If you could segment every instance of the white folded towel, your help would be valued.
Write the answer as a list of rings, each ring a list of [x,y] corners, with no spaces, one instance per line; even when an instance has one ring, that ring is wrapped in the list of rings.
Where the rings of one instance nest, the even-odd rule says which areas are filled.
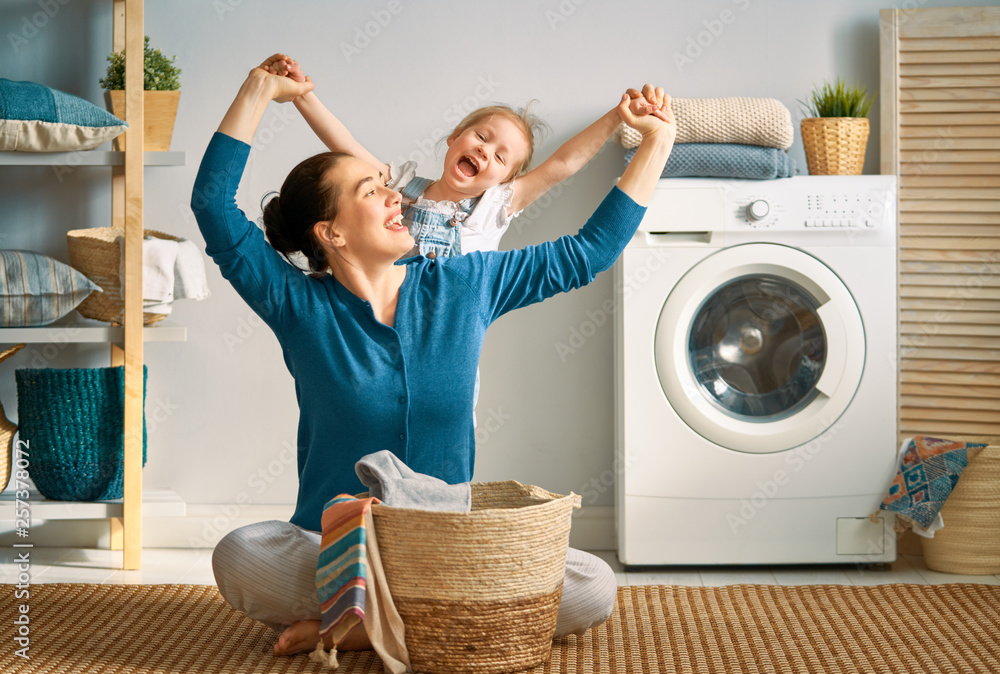
[[[174,299],[187,299],[202,300],[210,296],[203,257],[200,248],[192,241],[182,238],[177,242],[178,250],[174,270]]]
[[[175,298],[174,294],[175,274],[174,270],[178,254],[178,246],[176,241],[151,237],[145,237],[143,241],[143,302],[166,303],[172,302]]]
[[[174,299],[206,299],[209,295],[204,264],[200,250],[192,241],[185,239],[164,239],[146,235],[143,240],[143,308],[145,313],[170,314]],[[120,281],[124,287],[124,237],[117,237],[117,241],[121,252]]]

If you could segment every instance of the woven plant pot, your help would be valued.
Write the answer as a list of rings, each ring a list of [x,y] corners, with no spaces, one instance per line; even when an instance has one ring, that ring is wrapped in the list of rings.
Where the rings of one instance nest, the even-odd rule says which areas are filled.
[[[862,174],[867,142],[869,134],[869,122],[867,118],[831,117],[829,118],[806,118],[801,121],[801,134],[810,175],[858,175]]]
[[[89,501],[114,499],[123,497],[124,443],[124,367],[111,368],[37,369],[20,369],[15,371],[18,397],[19,438],[30,457],[30,478],[40,492],[50,500]],[[146,430],[144,417],[143,424],[143,465],[146,459]],[[144,365],[143,402],[147,371]]]
[[[124,324],[124,303],[119,272],[121,261],[121,250],[116,238],[124,235],[123,230],[107,227],[67,231],[67,239],[70,264],[103,289],[103,293],[93,292],[77,306],[77,310],[83,317],[120,324]],[[166,314],[143,312],[143,324],[150,325],[164,319]],[[144,235],[167,240],[181,240],[174,236],[153,230],[144,230]]]
[[[1000,444],[984,448],[970,460],[941,510],[944,527],[936,532],[933,538],[920,538],[927,567],[940,572],[969,575],[988,575],[1000,573]]]
[[[581,504],[579,495],[562,496],[511,481],[472,484],[472,512],[456,513],[401,509],[376,504],[371,510],[384,571],[394,603],[404,623],[406,644],[414,672],[491,674],[529,669],[548,661],[561,598],[572,511]]]

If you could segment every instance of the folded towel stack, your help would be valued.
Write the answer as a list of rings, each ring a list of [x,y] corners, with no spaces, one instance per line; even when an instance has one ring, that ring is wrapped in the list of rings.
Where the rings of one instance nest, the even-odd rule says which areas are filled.
[[[790,111],[776,99],[734,97],[709,99],[687,98],[672,99],[671,106],[678,127],[675,145],[661,177],[697,177],[755,179],[789,178],[794,172],[794,164],[785,151],[791,146],[794,135]],[[629,152],[626,156],[626,164],[630,161],[642,137],[638,132],[622,124],[617,131],[619,141]]]
[[[143,240],[143,310],[148,313],[169,314],[172,308],[172,302],[178,299],[189,299],[202,300],[209,296],[203,257],[197,245],[188,239],[165,239],[146,235]],[[124,287],[124,237],[117,238],[121,251],[120,274],[122,287]]]

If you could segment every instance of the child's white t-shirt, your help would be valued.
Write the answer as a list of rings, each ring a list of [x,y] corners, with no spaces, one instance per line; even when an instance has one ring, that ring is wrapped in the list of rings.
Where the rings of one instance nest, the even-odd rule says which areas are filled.
[[[485,191],[472,211],[461,224],[461,250],[463,254],[474,251],[495,251],[499,249],[500,240],[512,221],[520,212],[508,213],[514,194],[514,181],[499,184]],[[388,184],[390,188],[400,191],[416,177],[417,164],[411,160],[399,165],[390,162],[390,178]],[[404,197],[404,205],[411,204],[428,212],[441,213],[451,216],[461,210],[457,203],[450,201],[433,201],[421,198],[414,201]]]

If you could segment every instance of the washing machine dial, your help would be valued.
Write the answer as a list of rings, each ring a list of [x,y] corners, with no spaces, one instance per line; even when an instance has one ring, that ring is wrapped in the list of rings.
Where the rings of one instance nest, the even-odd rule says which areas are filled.
[[[751,222],[758,222],[765,219],[770,213],[770,206],[766,200],[758,199],[750,202],[747,207],[746,210],[747,219]]]

